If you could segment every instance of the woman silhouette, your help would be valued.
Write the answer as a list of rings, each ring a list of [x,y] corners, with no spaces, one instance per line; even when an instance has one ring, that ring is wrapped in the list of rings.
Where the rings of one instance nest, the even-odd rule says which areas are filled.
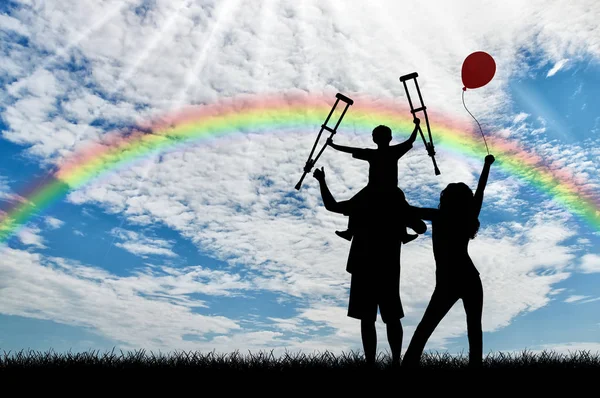
[[[471,259],[468,252],[469,241],[475,237],[480,225],[478,218],[482,206],[483,196],[491,165],[495,159],[491,154],[485,157],[485,163],[474,195],[470,188],[462,182],[449,184],[441,193],[438,209],[411,207],[417,217],[432,221],[432,239],[434,256],[436,263],[436,286],[428,306],[421,321],[417,327],[405,354],[402,365],[407,367],[419,364],[421,356],[427,341],[441,320],[458,300],[462,299],[466,314],[469,346],[469,366],[479,367],[482,362],[482,328],[483,290],[479,273]]]

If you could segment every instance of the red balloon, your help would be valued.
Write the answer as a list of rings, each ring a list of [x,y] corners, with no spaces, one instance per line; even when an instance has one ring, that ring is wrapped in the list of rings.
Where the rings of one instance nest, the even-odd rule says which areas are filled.
[[[462,65],[462,80],[464,85],[463,90],[467,88],[472,89],[482,87],[491,81],[496,71],[496,65],[494,60],[487,52],[477,51],[479,52],[474,52],[467,56]]]

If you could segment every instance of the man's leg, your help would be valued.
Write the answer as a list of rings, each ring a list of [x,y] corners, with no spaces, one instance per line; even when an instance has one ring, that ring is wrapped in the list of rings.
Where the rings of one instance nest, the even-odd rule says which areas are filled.
[[[483,290],[480,277],[473,277],[473,281],[468,285],[468,290],[463,297],[463,303],[466,313],[469,348],[469,367],[480,367],[482,363],[483,350],[482,331]]]
[[[348,316],[361,320],[361,335],[366,361],[371,365],[375,363],[377,339],[375,326],[375,322],[377,317],[377,302],[373,299],[372,288],[372,282],[370,276],[363,271],[352,273],[351,281],[348,311]]]
[[[392,365],[400,365],[400,360],[403,337],[403,330],[400,319],[393,321],[386,324],[387,334],[388,341],[392,352]]]
[[[402,364],[404,366],[418,366],[422,353],[429,338],[439,323],[456,302],[458,298],[447,289],[440,289],[436,286],[430,301],[422,319],[416,329],[405,354]]]
[[[400,290],[400,274],[398,269],[398,272],[382,275],[378,293],[379,300],[378,300],[382,321],[386,324],[387,338],[392,354],[392,365],[400,365],[400,360],[403,338],[403,329],[401,324],[401,320],[404,316],[402,304],[399,292]]]
[[[364,351],[366,360],[369,365],[375,365],[376,351],[377,341],[376,332],[375,321],[367,320],[361,320],[361,333]]]

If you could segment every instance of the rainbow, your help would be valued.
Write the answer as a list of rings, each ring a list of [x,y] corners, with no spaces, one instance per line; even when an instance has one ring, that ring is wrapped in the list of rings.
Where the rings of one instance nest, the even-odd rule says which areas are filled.
[[[67,194],[109,173],[114,172],[150,155],[176,149],[182,145],[250,133],[270,134],[288,130],[308,132],[315,137],[333,106],[336,96],[332,95],[320,95],[242,96],[223,100],[212,104],[194,107],[140,124],[128,132],[118,131],[106,134],[101,142],[93,142],[64,159],[57,167],[51,179],[19,195],[23,200],[14,202],[12,206],[0,214],[0,242],[6,241],[33,217]],[[495,167],[501,167],[504,171],[525,181],[584,219],[595,229],[600,229],[599,201],[592,193],[587,182],[576,178],[569,172],[551,164],[518,143],[509,141],[496,134],[486,133],[491,154],[496,157]],[[377,100],[365,96],[349,95],[355,102],[349,108],[337,131],[353,131],[369,134],[377,124],[387,124],[397,134],[401,131],[408,135],[414,127],[412,116],[406,106],[393,101]],[[455,118],[427,110],[436,150],[442,149],[482,161],[486,153],[481,136],[472,126]],[[345,104],[340,101],[327,126],[334,126]],[[421,116],[423,129],[426,134],[425,122]],[[299,175],[304,164],[298,164]],[[307,156],[310,148],[303,148]],[[423,167],[433,167],[430,162]]]

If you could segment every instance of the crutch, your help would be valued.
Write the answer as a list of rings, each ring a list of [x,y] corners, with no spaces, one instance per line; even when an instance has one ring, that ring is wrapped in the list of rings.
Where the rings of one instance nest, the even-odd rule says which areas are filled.
[[[304,179],[307,173],[309,173],[316,162],[321,155],[327,145],[327,141],[324,145],[318,154],[315,159],[311,159],[323,131],[324,130],[331,132],[330,137],[333,137],[349,106],[353,104],[353,100],[337,92],[336,96],[336,100],[330,112],[325,121],[322,125],[316,140],[306,162],[304,169],[304,173],[298,182],[295,187],[296,190],[299,190]],[[327,126],[329,120],[340,100],[347,104],[346,105],[341,115],[333,129]]]
[[[420,126],[418,127],[426,149],[428,154],[432,159],[434,167],[435,174],[438,175],[440,174],[435,158],[435,152],[429,123],[426,110],[421,94],[417,80],[418,75],[417,72],[415,72],[402,76],[398,79],[403,83],[408,99],[413,117],[416,117],[416,113],[422,110],[424,114],[429,137],[429,142],[427,142]],[[411,79],[414,79],[417,92],[420,100],[421,106],[415,110],[411,100],[406,81]]]

